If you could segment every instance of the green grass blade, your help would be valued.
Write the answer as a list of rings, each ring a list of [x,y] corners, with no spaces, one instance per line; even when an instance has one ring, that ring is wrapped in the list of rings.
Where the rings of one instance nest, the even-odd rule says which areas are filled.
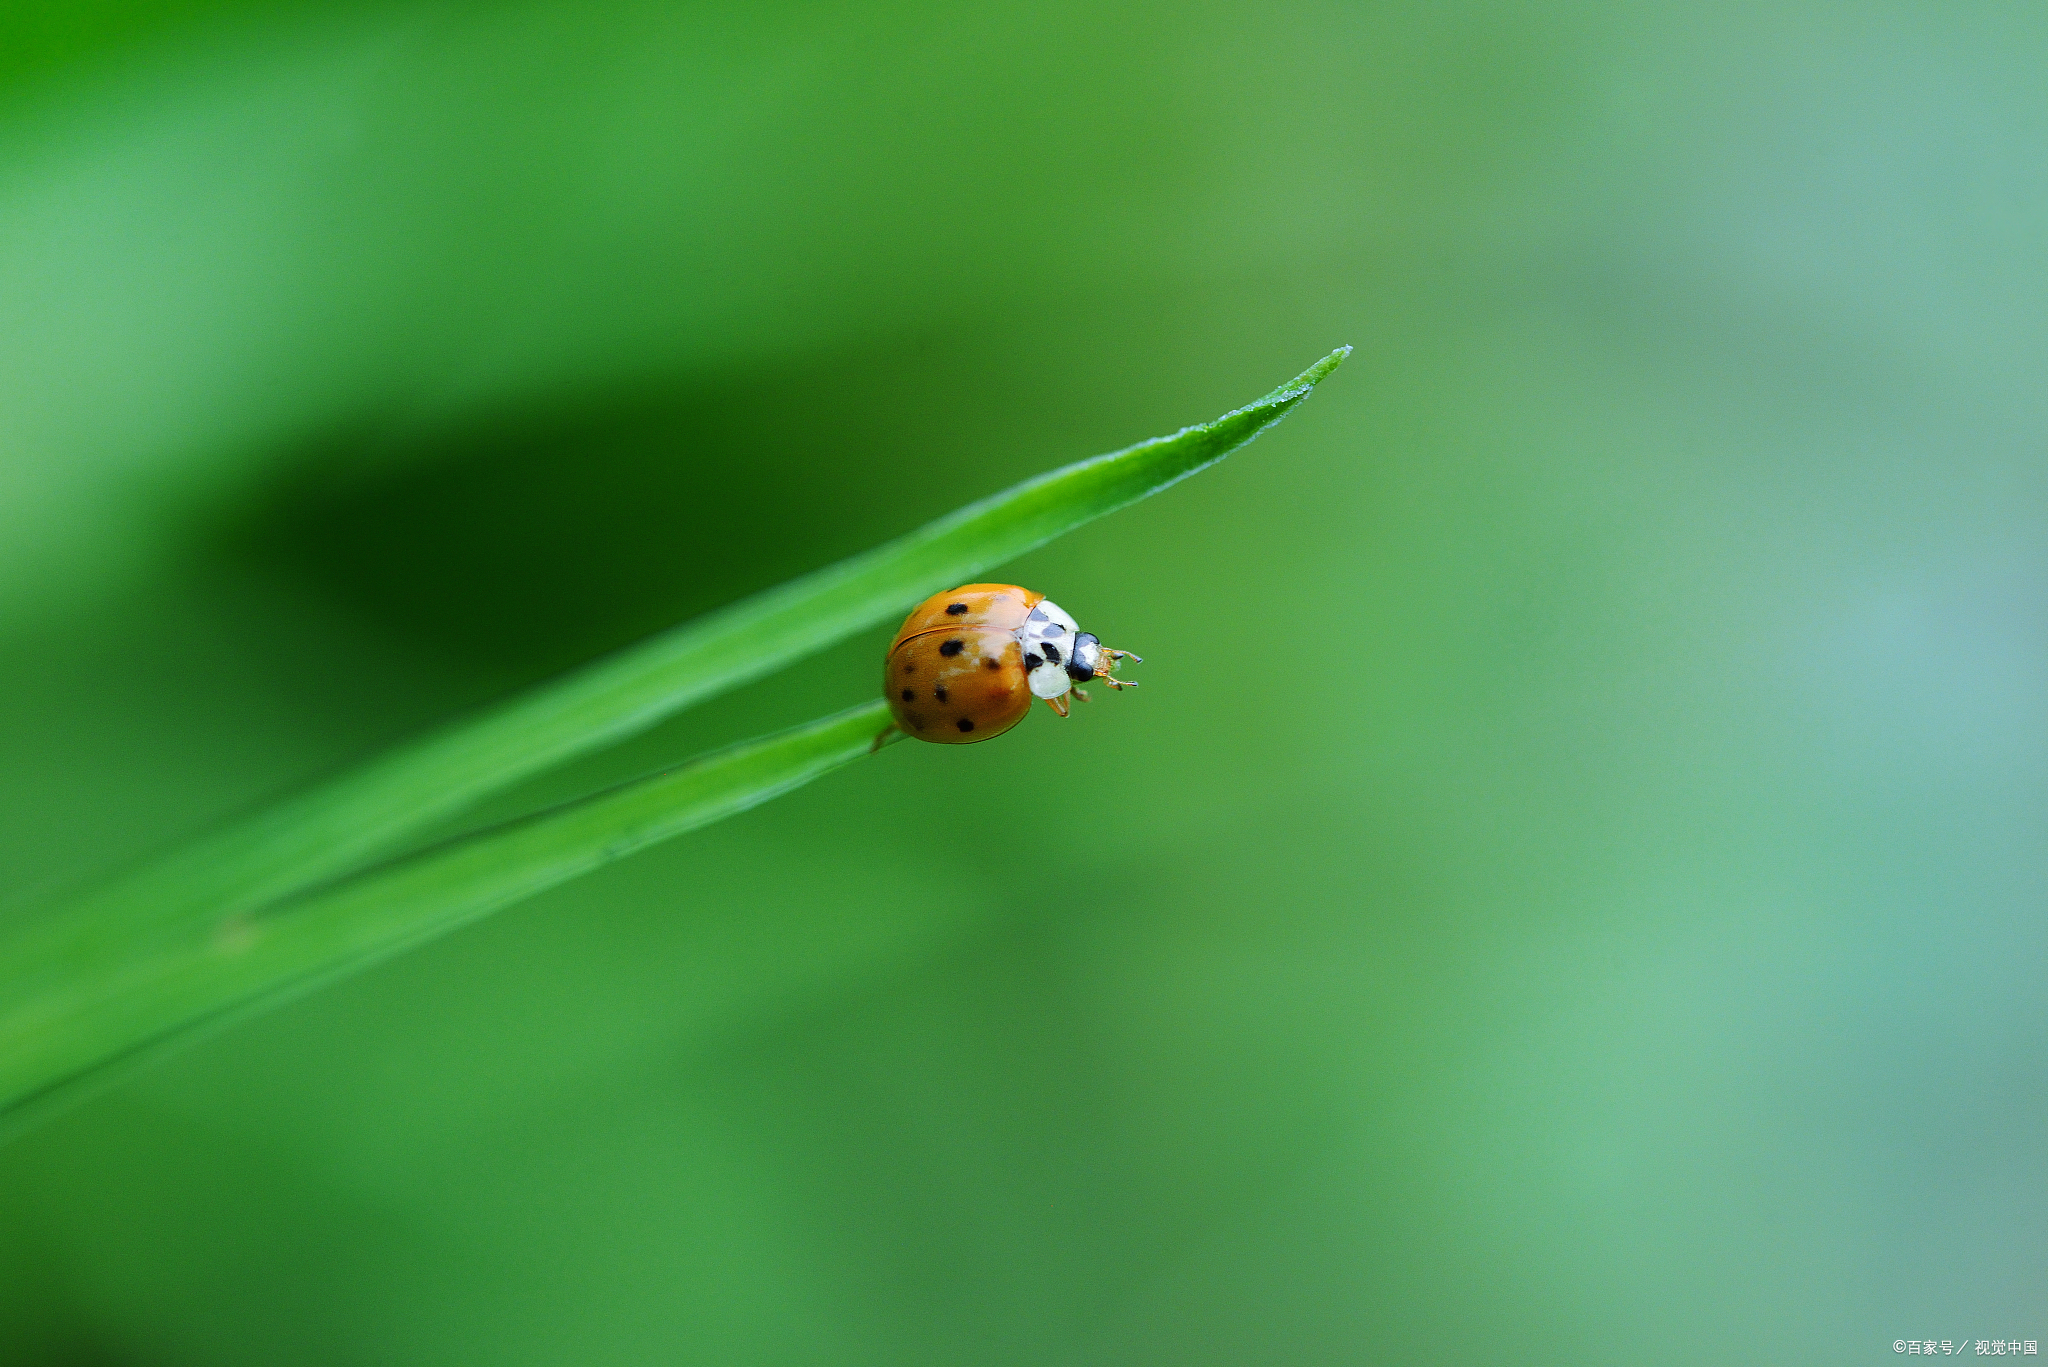
[[[946,516],[904,537],[687,623],[392,752],[101,890],[82,907],[90,917],[133,915],[151,919],[251,909],[391,854],[419,832],[509,785],[639,732],[683,708],[770,672],[1107,513],[1150,495],[1221,459],[1281,419],[1349,354],[1346,346],[1251,404],[1204,424],[1050,472]],[[4,1001],[7,975],[0,968],[0,1001]]]
[[[1259,400],[1209,423],[1054,471],[950,515],[904,537],[673,630],[405,747],[80,899],[19,921],[0,948],[0,1116],[25,1113],[37,1097],[140,1050],[470,919],[634,848],[760,801],[862,752],[880,728],[880,703],[365,873],[434,824],[507,785],[642,730],[675,711],[770,671],[1212,464],[1278,421],[1350,352],[1345,347]]]
[[[435,847],[263,909],[186,919],[169,932],[115,947],[44,941],[35,962],[11,961],[7,973],[38,969],[42,989],[12,1003],[0,1024],[0,1131],[10,1130],[77,1093],[79,1085],[110,1064],[156,1052],[215,1023],[286,998],[656,843],[752,807],[872,751],[890,720],[880,700]]]

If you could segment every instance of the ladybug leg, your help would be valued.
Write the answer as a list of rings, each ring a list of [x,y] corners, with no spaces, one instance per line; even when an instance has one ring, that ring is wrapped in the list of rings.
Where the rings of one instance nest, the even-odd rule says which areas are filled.
[[[1088,702],[1090,698],[1086,690],[1078,686],[1074,686],[1071,690],[1072,696],[1080,702]]]
[[[1047,705],[1063,718],[1069,716],[1069,709],[1064,697],[1043,699]]]
[[[876,734],[868,753],[872,754],[877,752],[896,735],[901,733],[900,727],[892,721],[889,725],[883,728]]]

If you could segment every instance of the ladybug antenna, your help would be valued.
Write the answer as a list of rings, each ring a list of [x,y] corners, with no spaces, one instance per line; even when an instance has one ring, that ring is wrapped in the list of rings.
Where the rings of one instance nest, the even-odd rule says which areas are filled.
[[[1076,638],[1076,660],[1087,660],[1092,666],[1086,677],[1101,680],[1114,689],[1138,686],[1136,682],[1117,678],[1114,672],[1126,658],[1142,663],[1143,658],[1131,652],[1102,646],[1092,634],[1084,633]]]

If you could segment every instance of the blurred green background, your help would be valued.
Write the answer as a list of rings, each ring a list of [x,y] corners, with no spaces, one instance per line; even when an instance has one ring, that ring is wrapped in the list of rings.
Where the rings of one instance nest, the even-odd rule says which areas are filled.
[[[478,703],[1060,463],[1216,415],[1348,341],[1359,353],[1281,429],[1211,473],[1004,568],[1147,660],[1141,690],[971,749],[906,746],[217,1036],[0,1150],[0,1362],[88,1367],[250,1363],[1168,1364],[1877,1362],[1897,1339],[2048,1337],[2048,393],[2048,10],[2021,4],[886,4],[35,3],[0,11],[0,894],[88,881]],[[506,811],[866,697],[886,627],[499,802]]]

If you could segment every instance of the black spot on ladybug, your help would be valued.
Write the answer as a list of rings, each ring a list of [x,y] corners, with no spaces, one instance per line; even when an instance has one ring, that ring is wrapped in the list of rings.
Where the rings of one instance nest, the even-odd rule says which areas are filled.
[[[1031,653],[1027,653],[1024,658],[1025,667],[1029,670],[1036,670],[1043,662],[1039,656]]]
[[[940,655],[950,657],[959,654],[964,647],[964,643],[958,639],[953,639],[947,641],[940,646]]]
[[[958,730],[964,733],[971,732],[974,728],[974,723],[971,719],[962,717],[956,723]]]
[[[939,702],[944,703],[948,701],[948,691],[942,686],[937,688],[935,696]]]
[[[908,674],[914,672],[915,667],[913,662],[906,662],[903,667],[903,673]]]
[[[913,700],[915,696],[914,691],[906,688],[901,691],[901,699],[905,702],[909,702]]]
[[[1057,665],[1061,663],[1061,656],[1056,646],[1046,642],[1042,647],[1047,658],[1052,664]]]
[[[907,717],[914,729],[920,730],[924,729],[924,723],[921,717],[913,714]]]
[[[984,659],[984,667],[990,671],[994,671],[1000,669],[1000,661],[994,657],[988,657]]]
[[[945,610],[949,615],[960,615],[965,613],[969,610],[967,604],[963,603],[955,603],[948,606]]]

